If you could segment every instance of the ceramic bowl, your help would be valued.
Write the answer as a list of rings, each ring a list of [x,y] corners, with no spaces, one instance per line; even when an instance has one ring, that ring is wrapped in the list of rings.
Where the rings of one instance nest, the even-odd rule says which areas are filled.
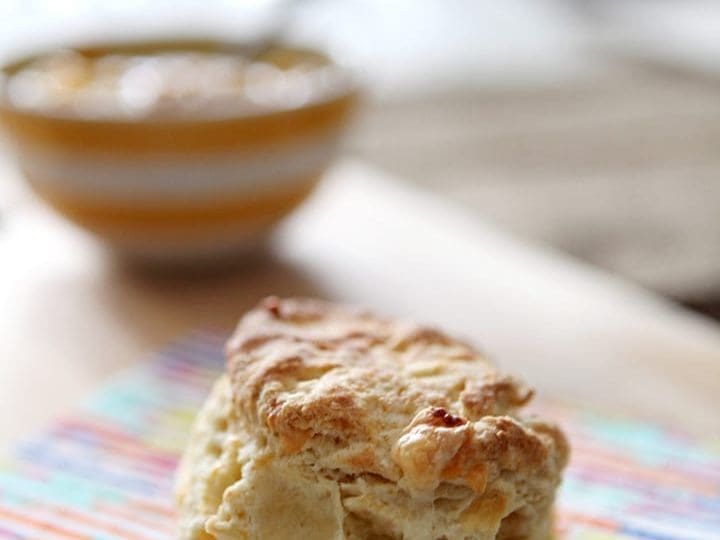
[[[18,107],[4,93],[0,105],[0,118],[15,149],[22,173],[36,194],[66,218],[100,238],[117,251],[135,258],[149,261],[200,260],[245,252],[261,244],[270,229],[307,197],[335,156],[341,136],[357,100],[357,89],[350,76],[341,73],[323,92],[307,95],[303,102],[249,110],[231,107],[224,110],[195,111],[192,115],[123,117],[93,116]],[[78,53],[89,57],[129,50],[228,50],[228,43],[200,42],[113,44],[73,49]],[[286,61],[301,60],[310,54],[317,60],[320,52],[277,46]],[[2,72],[6,81],[38,56],[29,56],[4,66]],[[328,59],[328,66],[341,70]]]

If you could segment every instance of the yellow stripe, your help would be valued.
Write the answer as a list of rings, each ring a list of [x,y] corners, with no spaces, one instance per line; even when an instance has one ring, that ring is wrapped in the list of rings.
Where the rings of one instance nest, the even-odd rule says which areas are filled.
[[[92,120],[88,119],[51,117],[13,109],[4,105],[0,107],[0,118],[13,137],[22,145],[40,145],[58,151],[98,151],[112,153],[202,152],[264,147],[273,144],[339,129],[344,125],[356,101],[355,94],[341,96],[331,101],[297,109],[271,112],[263,115],[222,119],[200,119],[137,121]]]
[[[259,196],[245,196],[241,198],[200,203],[189,201],[182,203],[134,206],[129,203],[115,203],[108,201],[90,201],[77,197],[48,189],[46,183],[29,177],[30,184],[39,196],[62,214],[80,226],[99,233],[108,229],[116,230],[119,228],[134,232],[142,232],[182,230],[192,230],[204,227],[245,223],[272,222],[286,215],[306,197],[318,182],[318,174],[305,178],[299,179],[281,192]]]
[[[100,151],[114,153],[134,152],[139,153],[204,151],[262,147],[270,144],[341,128],[357,101],[356,88],[352,85],[336,97],[296,109],[267,111],[255,116],[242,114],[221,119],[204,118],[196,119],[87,119],[46,115],[41,112],[17,110],[0,95],[0,119],[20,144],[39,144],[59,150]],[[165,51],[199,51],[243,54],[242,45],[209,39],[185,40],[184,39],[110,43],[74,48],[79,54],[92,58],[114,53],[143,54]],[[318,52],[306,49],[275,45],[265,60],[285,68],[309,58],[333,64],[328,58]],[[1,67],[4,75],[11,75],[44,54],[40,52]]]

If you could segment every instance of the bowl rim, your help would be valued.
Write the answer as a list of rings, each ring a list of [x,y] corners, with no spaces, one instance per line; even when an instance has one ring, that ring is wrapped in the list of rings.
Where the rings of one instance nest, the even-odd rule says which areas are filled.
[[[34,60],[61,50],[73,50],[92,57],[119,51],[203,51],[241,53],[253,43],[210,37],[178,37],[174,38],[165,37],[142,39],[95,40],[91,41],[51,45],[15,56],[0,63],[0,112],[53,121],[74,122],[87,125],[106,124],[122,126],[199,124],[281,116],[285,114],[321,106],[356,97],[360,92],[360,85],[355,72],[335,59],[329,52],[310,47],[300,46],[278,40],[271,41],[267,47],[277,47],[296,52],[310,54],[324,58],[338,72],[338,80],[332,89],[315,95],[299,105],[272,107],[218,114],[201,114],[194,116],[154,116],[125,117],[118,115],[92,117],[77,113],[27,109],[13,104],[6,96],[5,85],[8,77]]]

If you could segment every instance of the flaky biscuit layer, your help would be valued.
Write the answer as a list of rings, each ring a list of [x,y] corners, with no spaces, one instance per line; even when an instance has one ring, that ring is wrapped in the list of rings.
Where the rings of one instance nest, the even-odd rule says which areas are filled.
[[[530,400],[533,392],[513,378],[500,375],[480,353],[439,331],[314,300],[269,298],[243,318],[227,347],[227,369],[199,417],[177,479],[182,539],[289,539],[305,537],[321,540],[352,539],[473,540],[510,539],[545,540],[549,532],[552,503],[569,450],[563,434],[552,423],[519,417],[518,410]]]

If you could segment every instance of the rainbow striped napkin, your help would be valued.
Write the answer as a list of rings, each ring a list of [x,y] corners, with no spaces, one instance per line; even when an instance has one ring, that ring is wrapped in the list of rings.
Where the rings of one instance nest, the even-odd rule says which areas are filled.
[[[223,365],[222,350],[224,335],[203,331],[177,343],[109,382],[76,413],[63,417],[41,433],[16,445],[8,461],[0,465],[0,539],[172,540],[174,521],[171,492],[175,465],[186,440],[193,417]],[[681,432],[622,418],[610,418],[580,408],[544,403],[540,408],[563,424],[572,441],[573,455],[560,495],[558,507],[558,538],[577,540],[643,539],[648,540],[699,540],[720,539],[720,444],[689,437]]]

